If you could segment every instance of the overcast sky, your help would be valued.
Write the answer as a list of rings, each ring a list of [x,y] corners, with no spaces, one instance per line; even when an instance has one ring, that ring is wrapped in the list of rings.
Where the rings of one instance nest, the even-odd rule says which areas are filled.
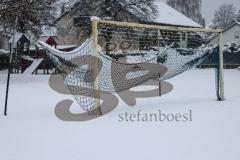
[[[239,9],[240,11],[240,0],[202,0],[203,5],[202,6],[202,11],[203,15],[207,22],[207,24],[209,24],[213,18],[214,14],[214,12],[221,4],[225,2],[226,3],[234,3],[234,4],[238,11]]]
[[[239,9],[240,11],[240,0],[202,0],[202,13],[204,17],[206,20],[206,24],[212,23],[211,22],[214,16],[214,12],[219,6],[225,2],[226,3],[233,3],[238,11]],[[160,1],[166,2],[166,0],[157,0]]]

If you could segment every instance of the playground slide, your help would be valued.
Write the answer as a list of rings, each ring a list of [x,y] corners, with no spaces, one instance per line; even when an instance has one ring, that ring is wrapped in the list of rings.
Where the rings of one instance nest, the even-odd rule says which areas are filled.
[[[22,73],[24,74],[32,74],[37,68],[41,63],[43,60],[43,58],[41,58],[33,60],[32,64]]]

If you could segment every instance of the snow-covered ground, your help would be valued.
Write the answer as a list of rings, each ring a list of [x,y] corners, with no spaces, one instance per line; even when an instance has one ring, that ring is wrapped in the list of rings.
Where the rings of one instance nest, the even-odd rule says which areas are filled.
[[[206,69],[202,70],[196,69],[187,72],[168,81],[174,85],[174,90],[168,94],[161,97],[145,99],[137,99],[137,107],[129,107],[121,101],[118,107],[110,113],[100,118],[91,121],[83,122],[65,122],[58,119],[54,113],[55,105],[60,101],[66,98],[73,98],[69,95],[62,95],[49,88],[48,81],[49,77],[42,75],[12,75],[9,102],[8,117],[0,116],[0,159],[5,160],[77,160],[81,159],[88,160],[126,160],[130,159],[139,160],[153,160],[157,159],[172,160],[240,160],[240,154],[239,150],[240,140],[240,83],[240,70],[225,70],[225,87],[226,101],[217,103],[215,94],[214,73],[214,69]],[[165,113],[185,113],[192,109],[192,122],[119,122],[119,114],[127,112],[130,113],[137,113],[140,109],[145,113],[154,113],[160,110]],[[0,74],[0,105],[3,111],[5,91],[6,74]]]

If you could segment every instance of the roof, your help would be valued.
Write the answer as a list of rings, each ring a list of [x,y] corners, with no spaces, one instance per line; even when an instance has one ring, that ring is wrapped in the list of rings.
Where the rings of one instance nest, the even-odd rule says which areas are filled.
[[[223,33],[230,29],[231,28],[236,25],[239,25],[240,27],[240,22],[236,22],[234,23],[230,26],[227,28],[223,30]],[[208,40],[210,41],[216,38],[218,36],[216,35],[215,35]]]
[[[78,1],[76,0],[59,0],[59,2],[63,2],[64,4],[65,10],[67,10],[63,13],[61,13],[59,17],[54,21],[55,23],[63,17],[72,11],[73,8],[77,6],[76,5]]]
[[[10,52],[4,49],[0,49],[0,55],[4,54],[5,55],[10,53]]]
[[[57,48],[59,50],[72,49],[74,49],[78,47],[78,45],[58,45]]]
[[[193,27],[202,28],[202,26],[192,20],[184,15],[173,8],[169,6],[165,3],[156,1],[155,4],[157,7],[158,14],[156,18],[153,21],[156,23],[172,25],[185,26],[189,27]]]
[[[39,38],[39,41],[47,42],[47,40],[51,37],[49,36],[43,36]]]
[[[228,30],[233,27],[233,26],[238,25],[240,26],[240,22],[236,22],[234,23],[230,26],[225,29],[224,29],[223,33],[224,32]]]
[[[42,41],[50,45],[57,45],[57,44],[53,36],[41,36],[39,39],[39,41]]]
[[[22,33],[16,32],[15,35],[10,38],[9,43],[15,43],[19,41],[22,37],[23,36],[29,41],[28,35],[27,37],[24,33]],[[14,36],[14,41],[13,39]]]
[[[189,27],[202,28],[204,27],[195,22],[183,14],[179,12],[175,9],[167,5],[166,3],[162,2],[154,1],[158,14],[157,12],[157,16],[153,19],[151,20],[142,20],[140,21],[144,21],[148,23],[154,23],[168,25],[178,26]],[[71,12],[72,8],[73,9],[72,7],[71,10],[68,10],[58,18],[55,22],[59,20],[66,15]],[[134,14],[130,12],[127,12],[133,15],[134,17]]]

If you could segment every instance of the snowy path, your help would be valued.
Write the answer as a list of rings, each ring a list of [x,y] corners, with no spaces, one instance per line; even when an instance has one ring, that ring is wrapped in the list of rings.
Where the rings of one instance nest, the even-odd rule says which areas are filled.
[[[128,107],[121,101],[119,106],[112,112],[98,119],[86,122],[64,122],[60,120],[55,116],[54,111],[55,105],[66,97],[71,99],[71,96],[64,96],[50,89],[48,85],[48,76],[40,75],[13,75],[10,90],[9,117],[0,116],[0,157],[4,160],[75,160],[83,159],[86,160],[126,160],[130,159],[139,160],[154,160],[158,159],[171,160],[240,160],[240,154],[239,150],[240,140],[240,84],[240,74],[239,70],[225,70],[226,101],[222,102],[216,102],[214,82],[214,70],[207,69],[205,70],[192,70],[168,81],[174,85],[174,90],[170,93],[160,98],[138,99],[136,107]],[[193,115],[193,121],[185,123],[173,122],[119,122],[118,114],[127,112],[134,113],[141,109],[144,113],[154,113],[160,109],[164,112],[169,113],[177,113],[188,112],[191,108]],[[5,74],[0,74],[0,98],[1,114],[4,101],[4,95],[6,76]],[[76,111],[77,106],[71,110]]]
[[[32,74],[37,68],[41,63],[43,60],[43,58],[38,58],[40,59],[35,59],[32,63],[24,72],[24,74]]]

